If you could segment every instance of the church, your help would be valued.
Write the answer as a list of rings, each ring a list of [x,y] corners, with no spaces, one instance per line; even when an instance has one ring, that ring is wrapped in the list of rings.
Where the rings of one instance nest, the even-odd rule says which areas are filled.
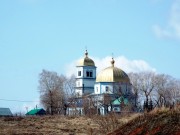
[[[76,96],[80,100],[77,102],[82,104],[75,108],[82,113],[83,113],[83,106],[82,108],[83,97],[87,97],[90,103],[89,104],[89,109],[91,106],[92,101],[94,106],[97,108],[97,113],[103,115],[104,115],[112,111],[119,113],[123,111],[132,111],[134,107],[134,95],[132,92],[132,86],[129,78],[127,74],[121,69],[115,66],[115,61],[113,57],[112,56],[111,62],[106,64],[108,65],[112,65],[108,67],[101,71],[96,76],[96,71],[97,67],[95,66],[95,62],[90,58],[89,58],[87,50],[86,51],[84,57],[77,63],[76,68],[76,85],[75,90]],[[73,110],[72,107],[71,110]]]

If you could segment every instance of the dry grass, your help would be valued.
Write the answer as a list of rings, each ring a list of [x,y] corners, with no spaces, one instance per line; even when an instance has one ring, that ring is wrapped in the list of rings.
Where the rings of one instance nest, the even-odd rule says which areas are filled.
[[[130,121],[126,124],[125,124],[118,129],[108,135],[180,135],[180,112],[179,108],[178,108],[171,110],[166,108],[162,108],[160,109],[156,109],[149,113],[147,113],[136,118]]]
[[[180,135],[180,109],[171,110],[164,108],[161,109],[157,109],[147,114],[132,114],[122,115],[110,114],[105,116],[79,117],[75,117],[53,116],[45,116],[23,117],[0,118],[0,135],[103,135],[109,133],[112,135],[137,135],[135,134],[142,135]]]
[[[3,135],[12,135],[10,134],[16,135],[14,134],[21,135],[53,135],[60,134],[64,135],[75,134],[86,134],[87,132],[87,128],[92,122],[92,120],[88,118],[82,117],[75,117],[77,118],[72,117],[54,116],[45,116],[39,117],[41,116],[36,116],[34,117],[29,117],[21,118],[21,120],[17,120],[17,118],[1,118],[0,121],[0,134]]]
[[[98,132],[99,130],[98,134],[100,134],[105,135],[103,134],[111,132],[126,124],[130,121],[134,119],[139,116],[141,115],[139,114],[133,114],[119,115],[114,113],[110,113],[112,114],[109,114],[105,116],[98,116],[97,118],[97,116],[93,118],[95,123],[98,125],[99,129]]]
[[[106,116],[81,117],[74,117],[54,116],[44,116],[24,117],[20,117],[4,118],[0,118],[0,135],[89,135],[104,134],[114,130],[124,123],[127,123],[129,119],[133,119],[134,115],[130,116],[121,117],[117,115],[113,114]]]

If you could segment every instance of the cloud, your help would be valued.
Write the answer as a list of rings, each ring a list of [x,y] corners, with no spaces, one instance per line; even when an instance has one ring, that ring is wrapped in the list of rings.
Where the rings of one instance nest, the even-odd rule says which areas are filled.
[[[167,30],[163,29],[158,25],[154,25],[152,28],[155,34],[158,38],[167,38],[165,37],[169,38],[172,37],[172,33]]]
[[[65,74],[68,78],[69,77],[74,74],[75,76],[76,74],[76,66],[78,62],[81,58],[77,59],[79,60],[75,60],[65,65]]]
[[[180,39],[180,0],[174,0],[174,1],[171,6],[170,11],[169,21],[168,19],[167,22],[167,23],[165,27],[163,29],[160,25],[156,24],[153,27],[152,25],[152,29],[157,37],[160,38],[173,38]]]
[[[142,60],[130,60],[123,56],[119,56],[114,58],[115,62],[115,66],[119,68],[128,73],[130,72],[134,72],[149,71],[154,71],[155,73],[156,69],[150,66],[146,61]],[[107,67],[111,66],[111,62],[110,64],[112,58],[110,57],[112,56],[108,56],[104,58],[91,57],[89,57],[93,59],[97,68],[97,73],[99,73],[99,72]],[[80,59],[76,60],[75,60],[65,66],[66,72],[65,72],[66,74],[65,75],[69,77],[73,74],[76,74],[76,66],[79,60]]]
[[[177,37],[180,38],[180,0],[176,0],[176,1],[177,2],[173,3],[171,11],[171,16],[170,25],[173,29]]]

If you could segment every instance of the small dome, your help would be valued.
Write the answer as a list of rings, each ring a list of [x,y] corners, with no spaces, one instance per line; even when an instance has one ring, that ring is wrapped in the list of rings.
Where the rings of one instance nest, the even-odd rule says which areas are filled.
[[[111,65],[112,63],[112,66],[105,69],[101,71],[98,75],[96,79],[96,82],[124,82],[128,83],[127,82],[129,83],[130,81],[128,75],[122,70],[116,67],[114,67],[114,63],[115,63],[114,59],[112,57]]]
[[[93,60],[88,57],[88,53],[86,49],[85,55],[86,56],[79,61],[77,66],[95,66],[95,64]]]

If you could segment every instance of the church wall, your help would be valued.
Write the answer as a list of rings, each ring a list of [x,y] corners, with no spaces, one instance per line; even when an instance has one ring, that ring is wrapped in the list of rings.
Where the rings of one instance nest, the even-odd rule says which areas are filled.
[[[85,66],[83,70],[83,74],[84,76],[82,77],[89,78],[96,78],[96,67],[92,66]],[[88,77],[86,73],[87,71],[90,72],[94,73],[92,75],[92,77]]]
[[[95,83],[94,88],[94,92],[95,94],[110,93],[117,93],[117,94],[121,93],[126,94],[130,94],[131,92],[131,85],[128,83],[121,83],[105,82],[101,82],[99,83]]]
[[[109,93],[113,93],[113,83],[111,82],[99,82],[101,83],[96,83],[94,88],[95,90],[95,94]]]
[[[84,88],[84,94],[89,94],[94,92],[94,88],[93,87],[91,88]]]
[[[82,78],[83,76],[83,67],[77,67],[76,72],[76,78]],[[79,77],[78,72],[81,71],[81,75]]]
[[[66,111],[67,116],[68,115],[75,116],[79,115],[79,116],[84,114],[83,109],[82,107],[78,107],[74,108],[72,107],[68,107]]]
[[[113,93],[113,87],[112,83],[101,83],[101,93]]]
[[[83,87],[83,83],[84,85],[84,87],[94,87],[95,79],[77,79],[76,82],[76,87]]]
[[[84,94],[89,94],[94,92],[94,88],[87,88],[85,87],[84,89],[80,88],[76,88],[76,92],[77,96],[82,96]]]
[[[80,66],[82,67],[77,67],[76,72],[76,78],[96,78],[96,67],[94,66]],[[87,71],[92,72],[92,77],[88,76],[87,75],[86,73]],[[79,70],[81,72],[79,75]]]
[[[87,94],[88,93],[93,93],[94,91],[94,87],[96,76],[96,67],[94,66],[77,66],[76,69],[77,67],[76,74],[76,93],[79,93],[80,96],[84,95],[83,94],[83,92]]]
[[[81,96],[82,94],[82,89],[80,89],[76,88],[76,92],[77,96]]]
[[[131,93],[132,88],[131,90],[131,84],[129,83],[116,83],[114,86],[114,92],[123,92],[121,93],[126,94]]]
[[[94,87],[95,79],[91,80],[93,79],[85,79],[83,80],[84,86],[85,87]]]
[[[100,84],[98,83],[97,82],[94,86],[94,93],[96,94],[100,94]]]

